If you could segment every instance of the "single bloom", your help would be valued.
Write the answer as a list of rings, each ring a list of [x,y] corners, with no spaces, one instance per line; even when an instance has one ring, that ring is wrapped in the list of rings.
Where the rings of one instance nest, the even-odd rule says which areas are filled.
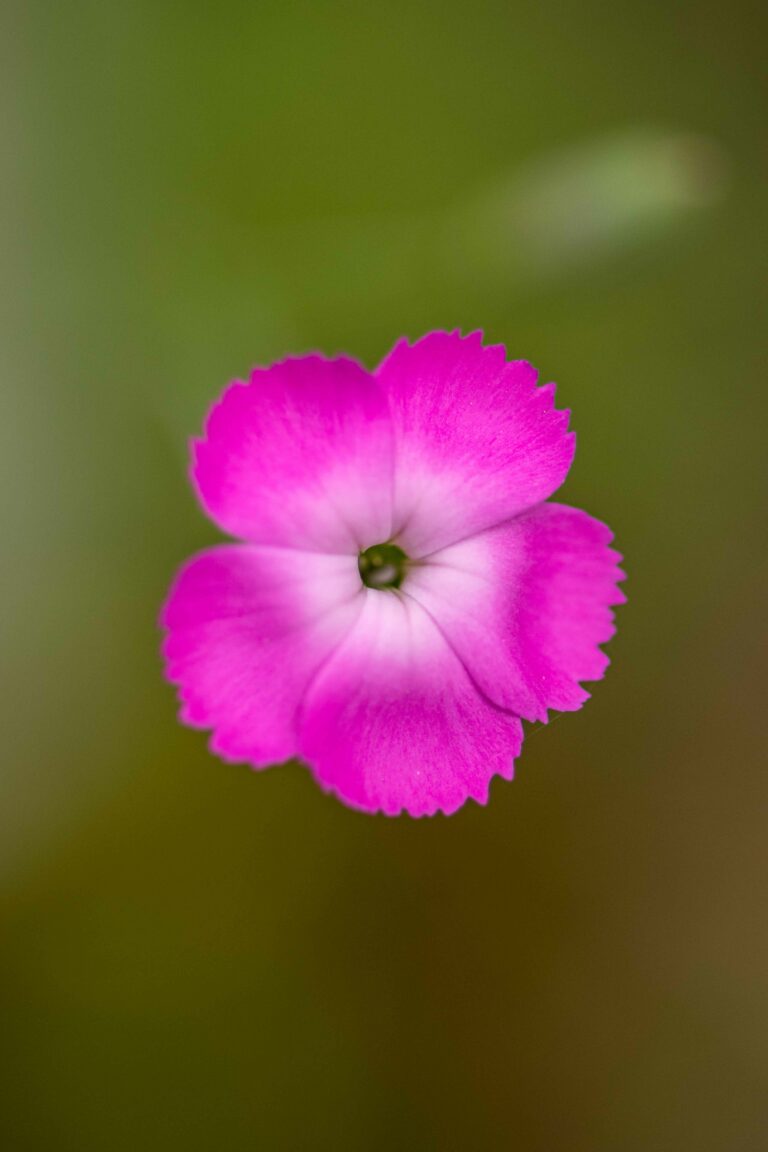
[[[612,607],[625,599],[616,584],[623,578],[609,528],[582,511],[546,501],[564,481],[574,456],[574,435],[567,429],[569,413],[554,408],[555,385],[537,386],[537,372],[525,361],[508,361],[503,346],[482,346],[482,333],[434,332],[413,344],[402,339],[373,373],[348,358],[301,357],[254,370],[248,381],[231,383],[209,413],[203,437],[193,445],[192,478],[203,507],[218,527],[239,542],[219,545],[194,557],[180,570],[162,612],[167,677],[179,687],[183,722],[212,731],[210,746],[221,758],[261,768],[297,756],[307,762],[319,784],[356,809],[417,816],[456,810],[469,798],[485,804],[493,775],[511,779],[523,738],[522,720],[547,721],[548,710],[576,711],[589,696],[580,682],[601,679],[609,660],[599,648],[614,632]]]

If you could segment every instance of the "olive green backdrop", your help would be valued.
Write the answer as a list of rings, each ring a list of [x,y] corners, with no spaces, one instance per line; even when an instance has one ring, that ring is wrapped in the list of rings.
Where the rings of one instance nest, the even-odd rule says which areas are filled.
[[[1,2],[0,11],[0,497],[2,520],[0,855],[0,1145],[11,1152],[348,1149],[752,1152],[768,1128],[765,701],[766,491],[765,283],[760,280],[767,218],[761,6],[746,2],[300,3]],[[347,351],[373,366],[398,336],[446,326],[479,327],[558,382],[579,434],[578,460],[561,496],[612,524],[630,577],[609,673],[584,711],[529,732],[514,784],[493,783],[490,806],[424,822],[362,817],[323,795],[298,763],[259,775],[212,759],[203,735],[181,728],[157,658],[156,613],[177,564],[218,537],[198,510],[185,476],[187,441],[227,379],[292,351]]]

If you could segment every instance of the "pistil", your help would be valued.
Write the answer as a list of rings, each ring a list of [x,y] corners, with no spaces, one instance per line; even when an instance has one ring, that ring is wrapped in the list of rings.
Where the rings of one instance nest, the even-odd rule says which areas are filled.
[[[408,564],[408,557],[397,545],[388,542],[372,546],[359,554],[358,567],[362,581],[369,588],[380,590],[399,588],[405,577]]]

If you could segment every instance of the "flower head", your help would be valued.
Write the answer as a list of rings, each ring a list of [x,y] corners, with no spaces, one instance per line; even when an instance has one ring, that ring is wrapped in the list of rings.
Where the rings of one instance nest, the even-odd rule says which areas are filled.
[[[392,814],[452,813],[470,797],[484,804],[494,774],[510,779],[523,737],[521,719],[546,720],[549,709],[577,710],[588,697],[580,681],[601,679],[608,661],[598,646],[614,634],[611,607],[624,599],[616,584],[622,577],[609,529],[583,512],[546,501],[565,479],[575,451],[567,413],[554,409],[554,385],[538,387],[536,371],[524,361],[507,361],[503,346],[482,346],[482,335],[434,332],[414,344],[401,340],[373,374],[347,358],[327,360],[317,355],[285,360],[231,385],[210,412],[203,438],[194,445],[193,480],[204,508],[219,527],[241,542],[213,547],[190,560],[179,573],[163,610],[167,675],[180,689],[183,722],[212,730],[211,749],[223,758],[260,768],[298,755],[309,764],[318,782],[353,807]]]

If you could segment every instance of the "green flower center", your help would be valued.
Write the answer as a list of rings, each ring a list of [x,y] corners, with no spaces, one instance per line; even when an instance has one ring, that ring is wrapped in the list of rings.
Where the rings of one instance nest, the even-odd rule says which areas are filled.
[[[370,547],[359,554],[358,567],[362,581],[368,588],[379,589],[399,588],[406,574],[409,559],[400,547],[391,543],[384,543]]]

